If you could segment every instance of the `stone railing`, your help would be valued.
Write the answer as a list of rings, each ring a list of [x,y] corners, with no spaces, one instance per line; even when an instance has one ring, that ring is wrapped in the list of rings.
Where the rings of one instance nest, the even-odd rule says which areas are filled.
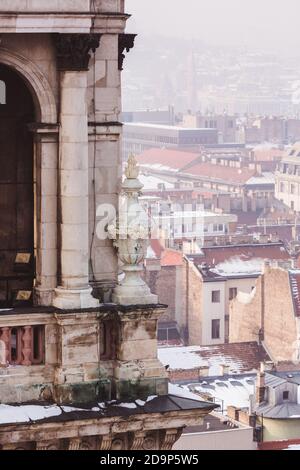
[[[44,326],[24,326],[22,327],[19,326],[15,327],[0,327],[0,366],[5,367],[11,365],[22,365],[26,366],[43,364],[44,362],[45,337],[44,330]]]

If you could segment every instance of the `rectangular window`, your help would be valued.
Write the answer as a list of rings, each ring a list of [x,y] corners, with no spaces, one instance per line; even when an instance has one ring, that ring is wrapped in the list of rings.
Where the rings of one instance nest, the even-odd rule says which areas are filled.
[[[211,299],[212,303],[220,303],[220,290],[214,290],[213,292],[212,290]]]
[[[296,190],[295,188],[295,184],[291,184],[291,189],[290,187],[291,191],[291,194],[295,194]]]
[[[231,287],[233,288],[229,288],[229,300],[232,300],[236,298],[237,294],[237,288],[235,287]]]
[[[212,320],[212,339],[220,339],[220,321],[219,319],[216,319]]]
[[[288,400],[289,398],[289,391],[284,391],[283,394],[283,400]]]

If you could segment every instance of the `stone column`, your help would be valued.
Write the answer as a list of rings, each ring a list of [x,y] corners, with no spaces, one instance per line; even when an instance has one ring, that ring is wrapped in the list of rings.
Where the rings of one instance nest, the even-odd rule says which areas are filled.
[[[36,286],[34,291],[35,305],[49,306],[53,304],[54,289],[57,287],[57,189],[58,183],[57,179],[58,163],[58,125],[32,125],[31,129],[35,136],[36,174],[36,211],[37,215],[36,220],[36,233],[37,249],[36,272]]]
[[[87,73],[91,49],[99,46],[100,36],[81,34],[77,35],[63,34],[56,36],[57,58],[57,64],[61,74],[61,95],[59,177],[59,195],[60,225],[59,229],[60,247],[60,285],[55,291],[54,306],[63,309],[79,309],[96,307],[99,303],[92,295],[92,290],[89,284],[89,262],[88,201],[88,122],[86,96],[87,90]]]

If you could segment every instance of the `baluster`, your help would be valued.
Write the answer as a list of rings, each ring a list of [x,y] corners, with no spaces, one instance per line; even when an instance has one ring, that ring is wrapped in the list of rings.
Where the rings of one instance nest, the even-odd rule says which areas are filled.
[[[30,366],[32,363],[31,359],[32,355],[32,327],[30,326],[26,326],[23,328],[22,341],[22,357],[21,364],[26,366]]]
[[[11,354],[11,328],[7,327],[3,327],[2,329],[1,327],[1,340],[3,341],[5,345],[6,357],[6,363],[10,363],[11,361],[10,352]]]

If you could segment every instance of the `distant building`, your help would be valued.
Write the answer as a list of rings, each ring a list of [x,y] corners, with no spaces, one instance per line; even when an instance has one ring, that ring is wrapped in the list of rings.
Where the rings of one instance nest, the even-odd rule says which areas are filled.
[[[275,197],[297,212],[300,212],[300,142],[297,142],[292,148],[289,152],[282,160],[278,167],[278,171],[276,173],[276,180]]]
[[[258,443],[258,448],[263,450],[282,449],[293,448],[293,445],[300,443],[300,374],[299,370],[294,370],[282,372],[276,370],[275,366],[270,363],[266,365],[262,364],[261,370],[257,375],[254,393],[249,396],[249,407],[242,407],[238,404],[228,407],[227,412],[228,417],[253,427],[255,439]],[[267,367],[267,372],[264,371],[265,367]]]
[[[141,111],[143,110],[126,111],[122,112],[121,117],[121,121],[124,123],[133,123],[137,122],[144,123],[162,125],[169,125],[171,126],[175,124],[175,119],[174,108],[170,105],[169,108],[164,110],[147,110]]]
[[[300,333],[300,270],[294,269],[287,269],[271,267],[266,263],[263,274],[257,280],[255,289],[249,294],[238,294],[236,298],[231,302],[229,320],[230,318],[229,336],[230,342],[238,342],[251,341],[260,339],[263,343],[274,361],[279,362],[288,361],[299,362],[300,358],[300,345],[299,341]]]
[[[190,114],[183,115],[183,127],[190,127],[212,129],[217,129],[218,133],[218,139],[219,143],[235,143],[237,140],[237,120],[236,116],[229,115],[225,114]]]
[[[156,124],[138,123],[125,123],[123,129],[123,158],[126,160],[131,153],[138,155],[147,149],[156,148],[183,149],[194,149],[207,144],[218,144],[218,133],[216,129],[205,129],[185,128],[173,126],[165,126]]]
[[[247,144],[254,144],[268,142],[282,144],[293,143],[300,139],[300,119],[280,117],[276,116],[268,116],[255,119],[243,126],[242,131],[243,136],[241,141],[243,141]]]
[[[250,296],[263,269],[264,260],[267,259],[276,264],[290,265],[290,256],[282,243],[251,243],[253,244],[203,247],[201,254],[185,256],[188,260],[187,273],[188,297],[186,318],[188,331],[189,345],[199,345],[220,344],[228,341],[229,337],[231,342],[258,341],[258,328],[252,335],[246,336],[245,332],[239,336],[240,331],[231,338],[229,331],[229,321],[231,329],[230,308],[230,301],[238,296]],[[241,313],[236,313],[236,318]]]

